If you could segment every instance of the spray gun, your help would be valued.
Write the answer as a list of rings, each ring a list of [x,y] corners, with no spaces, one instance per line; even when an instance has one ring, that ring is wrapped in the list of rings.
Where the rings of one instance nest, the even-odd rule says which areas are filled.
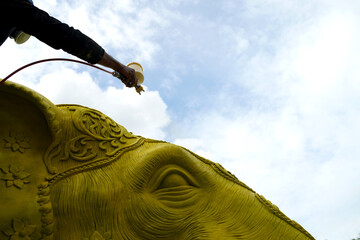
[[[138,80],[138,82],[136,86],[135,87],[136,92],[141,95],[141,92],[145,92],[145,91],[141,85],[142,84],[144,80],[143,69],[141,65],[139,63],[135,62],[130,62],[132,63],[127,64],[127,66],[135,70],[135,74]],[[126,80],[126,78],[118,72],[114,71],[112,74],[113,76],[118,78],[119,79],[123,82],[127,81]]]
[[[18,72],[24,69],[33,65],[45,62],[56,61],[67,61],[74,62],[90,66],[111,74],[119,79],[123,82],[125,82],[126,78],[118,72],[114,71],[115,72],[111,72],[105,69],[85,62],[77,60],[64,58],[53,58],[49,59],[45,59],[33,62],[25,65],[19,68],[13,72],[3,79],[0,78],[0,85],[10,78],[12,76]],[[145,91],[141,85],[142,84],[144,80],[143,69],[141,65],[136,62],[132,62],[127,65],[127,66],[134,69],[135,70],[135,74],[138,80],[138,82],[136,86],[135,87],[136,92],[140,94],[141,96],[141,92],[145,92]]]

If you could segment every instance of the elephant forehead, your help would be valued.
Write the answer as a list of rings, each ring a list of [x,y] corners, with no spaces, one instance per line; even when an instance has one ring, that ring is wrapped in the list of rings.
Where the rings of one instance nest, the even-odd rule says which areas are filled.
[[[129,186],[132,188],[136,186],[139,188],[151,180],[156,175],[160,175],[164,172],[174,172],[173,179],[177,179],[176,175],[182,175],[186,174],[192,177],[203,187],[208,187],[217,183],[224,182],[230,182],[220,174],[216,165],[219,165],[207,160],[203,159],[184,148],[173,144],[163,142],[159,142],[147,139],[142,146],[126,153],[122,157],[116,164],[120,166],[123,173],[124,181],[134,185]],[[180,177],[178,181],[182,181]]]
[[[151,142],[151,140],[146,142],[144,145],[137,149],[131,151],[124,155],[124,159],[128,159],[130,161],[123,161],[124,163],[137,169],[148,168],[159,165],[170,164],[177,164],[186,167],[196,167],[204,166],[204,164],[190,152],[183,148],[179,146],[172,144],[164,142]]]

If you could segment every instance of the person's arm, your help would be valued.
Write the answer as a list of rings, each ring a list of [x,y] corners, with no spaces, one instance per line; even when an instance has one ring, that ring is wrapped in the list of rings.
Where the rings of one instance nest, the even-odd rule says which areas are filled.
[[[110,68],[118,72],[126,77],[126,81],[123,82],[129,87],[136,86],[137,82],[135,73],[132,69],[125,66],[107,54],[103,48],[90,38],[79,31],[52,17],[44,11],[27,2],[27,0],[0,0],[0,7],[1,11],[0,18],[0,22],[7,24],[10,26],[14,26],[31,35],[55,49],[61,49],[92,64],[96,64],[97,63]]]

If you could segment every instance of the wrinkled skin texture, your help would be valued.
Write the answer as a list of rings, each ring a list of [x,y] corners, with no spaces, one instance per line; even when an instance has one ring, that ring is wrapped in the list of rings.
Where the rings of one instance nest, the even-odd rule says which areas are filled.
[[[0,239],[9,239],[20,232],[28,234],[33,239],[182,239],[297,239],[314,239],[302,227],[289,219],[268,201],[241,182],[234,176],[219,165],[200,157],[184,148],[169,143],[147,139],[133,135],[101,113],[84,107],[67,105],[57,107],[36,93],[12,83],[8,83],[4,87],[0,87],[1,116],[8,116],[1,119],[0,139],[6,148],[0,147],[0,167],[5,170],[0,187],[0,194],[7,197],[0,200],[1,213],[0,224]],[[18,165],[31,176],[23,175],[16,182],[10,178],[9,164]],[[22,142],[20,134],[31,137],[28,145]],[[22,153],[16,146],[17,141],[23,145]],[[31,117],[22,116],[31,113]]]

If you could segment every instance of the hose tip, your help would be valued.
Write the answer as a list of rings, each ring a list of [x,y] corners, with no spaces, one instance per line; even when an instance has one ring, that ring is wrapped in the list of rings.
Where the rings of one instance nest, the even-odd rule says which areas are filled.
[[[141,85],[137,85],[136,87],[135,85],[135,89],[138,94],[141,95],[141,92],[145,92],[145,91]]]

